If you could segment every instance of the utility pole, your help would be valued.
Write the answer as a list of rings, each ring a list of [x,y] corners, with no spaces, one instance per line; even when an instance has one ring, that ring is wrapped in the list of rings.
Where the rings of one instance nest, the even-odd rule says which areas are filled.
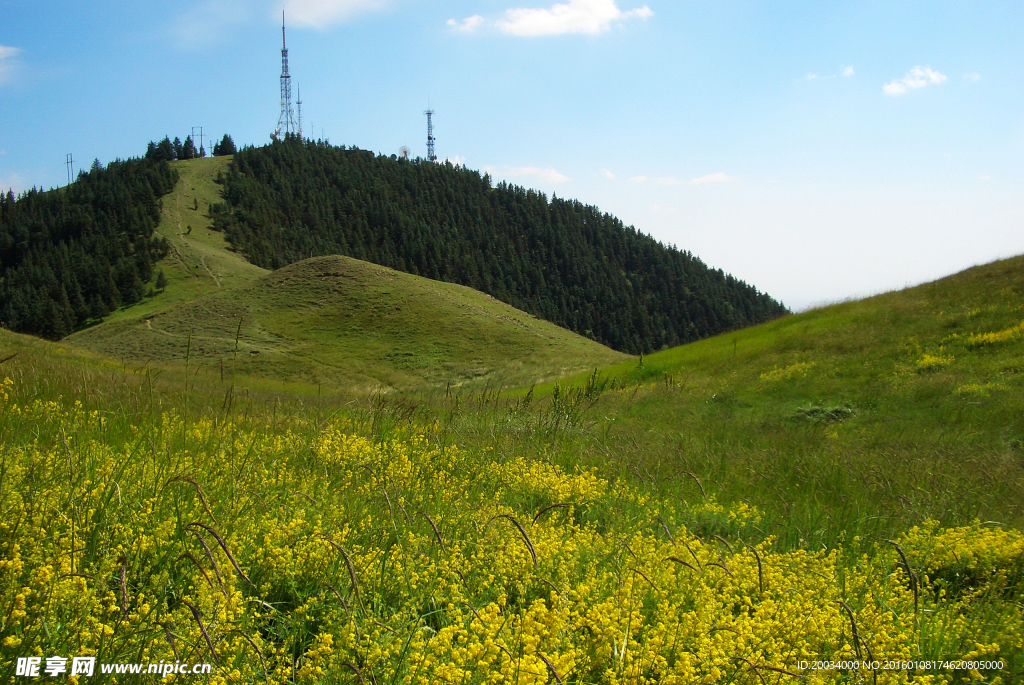
[[[196,130],[198,129],[199,132],[198,135],[200,143],[199,152],[199,157],[205,157],[205,152],[203,144],[203,126],[192,126],[192,133],[193,145],[196,139]]]

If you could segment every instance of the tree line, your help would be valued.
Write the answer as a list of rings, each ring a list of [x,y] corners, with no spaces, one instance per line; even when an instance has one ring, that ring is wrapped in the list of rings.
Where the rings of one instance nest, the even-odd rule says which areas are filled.
[[[197,149],[191,136],[187,136],[183,143],[177,136],[173,141],[166,135],[163,140],[149,142],[145,156],[148,160],[159,161],[165,161],[186,160],[205,157],[207,152],[202,146]],[[221,140],[214,144],[213,151],[214,156],[232,155],[237,151],[233,139],[226,133]]]
[[[150,158],[113,161],[104,168],[99,162],[79,174],[75,182],[64,188],[44,192],[33,188],[16,197],[12,192],[0,193],[0,327],[57,340],[92,321],[100,320],[118,307],[139,301],[144,295],[155,264],[168,250],[167,242],[154,234],[161,215],[161,197],[172,190],[179,175],[165,162]]]
[[[788,310],[772,297],[720,270],[710,268],[689,252],[665,245],[595,207],[502,182],[495,185],[487,174],[451,165],[401,159],[289,136],[262,147],[249,147],[237,152],[229,170],[222,177],[224,203],[213,206],[214,226],[255,264],[275,269],[311,256],[342,254],[425,277],[462,284],[621,351],[640,354],[783,316]]]

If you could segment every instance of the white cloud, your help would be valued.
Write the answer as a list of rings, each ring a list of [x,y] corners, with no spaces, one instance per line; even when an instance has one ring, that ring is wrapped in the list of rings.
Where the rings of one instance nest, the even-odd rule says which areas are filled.
[[[22,50],[15,47],[0,45],[0,84],[5,83],[10,80],[18,66],[16,59]]]
[[[531,176],[548,183],[560,183],[570,181],[570,178],[551,168],[542,168],[530,166],[528,167],[513,167],[508,170],[508,176]]]
[[[548,8],[517,8],[506,10],[505,19],[496,22],[497,27],[503,32],[517,36],[542,36],[578,33],[594,35],[607,31],[611,28],[612,23],[634,18],[646,19],[653,16],[653,12],[647,5],[628,11],[619,10],[615,0],[569,0],[565,3],[557,3]]]
[[[650,183],[661,185],[676,185],[682,182],[674,177],[650,177],[643,175],[638,175],[630,178],[629,181],[633,183],[641,184]]]
[[[171,24],[170,30],[179,46],[184,48],[195,49],[216,45],[228,31],[249,21],[254,15],[252,5],[241,0],[205,0],[180,15]]]
[[[465,165],[466,158],[460,155],[455,155],[447,158],[443,161],[450,163],[454,166],[459,167]]]
[[[901,79],[892,80],[883,87],[883,92],[887,95],[895,97],[905,94],[909,90],[924,88],[929,85],[940,84],[946,81],[948,77],[928,67],[920,66],[915,66]]]
[[[987,175],[983,175],[979,177],[979,180],[983,182],[988,182],[992,180],[992,177]]]
[[[5,194],[8,190],[12,191],[16,195],[20,192],[28,188],[23,179],[18,173],[13,173],[6,176],[0,176],[0,192]]]
[[[980,74],[974,73],[964,74],[963,78],[971,82],[975,82],[979,81],[981,77]]]
[[[532,177],[546,183],[564,183],[572,179],[552,168],[544,168],[532,166],[520,167],[510,167],[502,169],[494,166],[485,166],[481,169],[492,176],[505,177]]]
[[[279,1],[263,0],[198,0],[171,22],[170,31],[180,46],[186,48],[203,48],[217,44],[226,34],[260,18],[268,18],[276,24],[280,22],[282,5]],[[288,27],[325,29],[334,24],[343,22],[363,13],[384,10],[391,4],[391,0],[285,0],[283,5]]]
[[[478,15],[474,15],[464,19],[460,22],[454,19],[449,19],[446,24],[454,30],[465,33],[469,33],[473,32],[486,21],[483,16]]]
[[[601,169],[600,174],[605,178],[609,180],[615,180],[616,176],[610,171],[606,169]]]
[[[837,74],[834,74],[823,76],[813,72],[807,74],[805,78],[808,80],[825,80],[837,78]],[[850,76],[853,74],[852,67],[848,67],[842,71],[842,76]]]
[[[331,25],[346,21],[360,14],[386,9],[389,0],[287,0],[284,7],[289,25],[322,29],[326,28]]]
[[[689,184],[695,185],[730,183],[736,181],[736,177],[728,175],[722,172],[718,172],[689,180]]]

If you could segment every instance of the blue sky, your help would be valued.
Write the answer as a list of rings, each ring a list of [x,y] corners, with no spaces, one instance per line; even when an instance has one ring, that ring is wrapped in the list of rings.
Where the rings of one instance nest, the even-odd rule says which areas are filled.
[[[287,8],[291,73],[302,91],[305,134],[391,154],[405,145],[425,155],[425,107],[434,107],[438,154],[511,181],[593,204],[764,289],[796,308],[920,282],[1024,249],[1024,3],[706,2],[647,0],[464,0],[445,2],[406,0],[181,0],[137,3],[0,0],[0,187],[63,185],[67,152],[80,164],[142,154],[149,139],[187,135],[195,125],[217,136],[229,131],[238,143],[263,144],[278,121],[281,8]]]

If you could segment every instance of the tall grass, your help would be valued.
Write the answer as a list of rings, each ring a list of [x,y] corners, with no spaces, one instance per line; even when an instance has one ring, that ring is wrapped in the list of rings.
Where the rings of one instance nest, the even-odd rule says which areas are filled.
[[[565,683],[746,682],[793,677],[804,658],[976,658],[1005,664],[976,674],[986,679],[1021,668],[1020,558],[1024,536],[992,526],[904,530],[894,546],[881,540],[816,551],[780,544],[759,507],[719,504],[713,485],[695,472],[686,478],[705,494],[683,500],[641,477],[610,478],[578,463],[567,469],[555,465],[573,445],[582,452],[602,444],[597,378],[578,422],[551,418],[567,406],[546,400],[531,408],[486,397],[395,398],[381,393],[342,410],[315,399],[297,403],[254,393],[230,412],[213,392],[130,371],[96,375],[27,357],[9,366],[0,406],[0,533],[4,549],[0,602],[7,608],[1,634],[4,675],[10,678],[17,655],[96,655],[100,662],[206,661],[215,664],[213,682],[545,682],[556,677]],[[966,680],[973,674],[934,668],[917,673],[877,671],[881,683],[931,674],[940,680]],[[446,428],[435,418],[449,409],[445,401],[464,407]],[[850,669],[834,676],[856,679]]]

